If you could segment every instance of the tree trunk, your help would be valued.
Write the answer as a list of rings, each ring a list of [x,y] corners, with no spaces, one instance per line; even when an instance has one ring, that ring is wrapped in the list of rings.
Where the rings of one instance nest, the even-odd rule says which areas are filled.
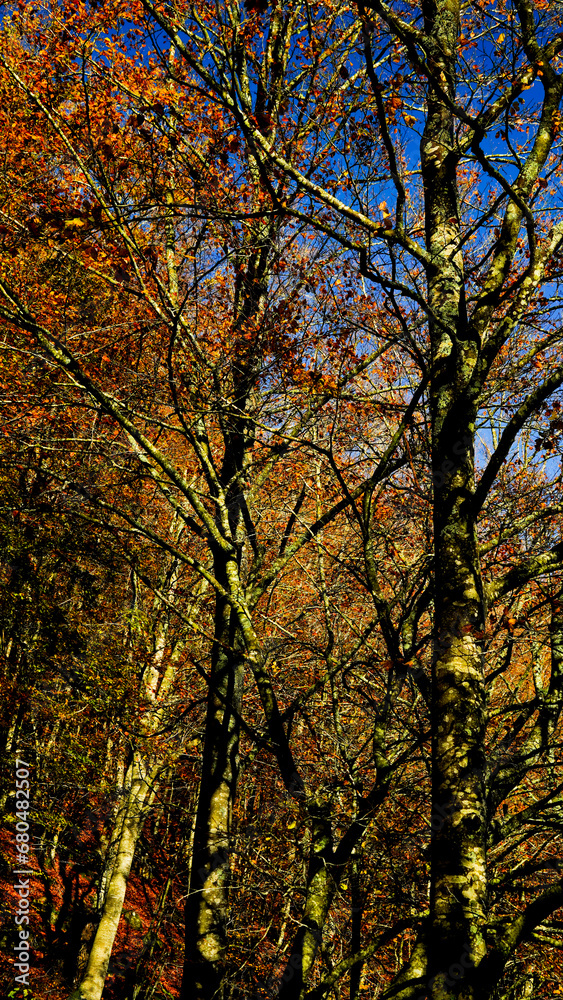
[[[460,231],[453,116],[446,94],[455,100],[455,56],[459,25],[459,5],[445,0],[424,3],[425,29],[433,44],[436,72],[428,86],[428,112],[421,150],[425,196],[427,246],[433,260],[427,270],[433,372],[431,388],[435,551],[435,605],[432,711],[432,809],[441,820],[434,822],[431,849],[431,930],[428,955],[429,993],[433,1000],[470,999],[474,994],[468,973],[482,958],[486,951],[483,931],[486,903],[486,819],[483,780],[483,752],[486,718],[482,643],[485,614],[472,503],[474,488],[474,445],[479,345],[470,337],[465,306],[463,262],[459,241]]]
[[[98,891],[98,903],[101,913],[85,970],[78,988],[72,996],[80,1000],[98,1000],[102,995],[112,950],[124,904],[128,880],[136,848],[146,814],[154,795],[155,784],[163,763],[156,759],[147,760],[147,755],[135,749],[123,782],[128,795],[117,813],[107,849],[104,867]],[[150,738],[158,729],[162,722],[167,700],[176,676],[177,660],[180,649],[170,658],[161,676],[161,670],[165,654],[168,631],[167,617],[158,629],[154,655],[141,680],[141,696],[148,708],[141,721],[141,728],[145,737]],[[168,591],[173,595],[176,582],[176,573],[172,572]]]
[[[125,806],[118,816],[120,827],[115,861],[108,885],[102,912],[83,977],[76,994],[82,1000],[100,1000],[103,990],[112,950],[123,908],[128,881],[136,846],[143,822],[155,772],[149,773],[137,751],[129,768],[126,781],[130,788]]]
[[[278,1000],[301,1000],[321,943],[324,928],[336,890],[331,826],[330,805],[319,795],[315,801],[310,803],[309,810],[311,818],[311,843],[307,876],[305,904],[300,928],[297,932],[291,954],[286,965],[278,995]]]
[[[222,598],[218,598],[216,609],[216,633],[209,690],[200,788],[196,817],[189,890],[185,911],[185,956],[180,1000],[209,1000],[221,997],[229,906],[230,848],[232,813],[236,790],[239,754],[239,720],[242,703],[244,671],[244,658],[237,635],[233,612]]]

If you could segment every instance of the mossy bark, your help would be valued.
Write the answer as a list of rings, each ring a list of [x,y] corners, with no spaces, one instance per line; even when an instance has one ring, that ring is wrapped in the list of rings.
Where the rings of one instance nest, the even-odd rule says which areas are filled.
[[[244,658],[236,654],[236,638],[231,634],[233,614],[222,602],[218,601],[216,617],[216,640],[210,680],[199,799],[197,808],[189,889],[185,910],[185,927],[186,943],[181,996],[193,1000],[208,1000],[221,997],[224,972],[224,958],[229,910],[230,849],[232,814],[236,791],[239,749],[239,719],[242,702],[244,671]]]
[[[432,365],[431,391],[435,566],[434,645],[432,689],[432,781],[433,827],[431,849],[431,928],[428,958],[428,989],[432,1000],[472,998],[471,971],[485,955],[484,927],[487,895],[485,794],[483,776],[483,752],[486,721],[483,652],[485,613],[473,509],[475,420],[479,390],[479,345],[467,322],[456,174],[457,160],[451,103],[455,98],[455,51],[460,28],[459,4],[450,0],[423,3],[426,34],[431,41],[433,76],[428,88],[428,110],[421,151],[425,195],[426,239],[431,261],[427,269]]]
[[[103,990],[114,943],[123,908],[129,875],[145,813],[145,805],[150,794],[153,775],[149,774],[140,756],[137,752],[128,771],[127,782],[130,786],[126,801],[117,818],[117,834],[118,840],[114,864],[108,884],[101,915],[78,992],[81,1000],[100,1000]]]
[[[322,940],[323,931],[335,893],[335,871],[330,810],[330,804],[319,796],[308,804],[311,818],[311,841],[305,903],[300,928],[295,938],[291,954],[286,964],[278,994],[278,1000],[300,1000],[304,995],[306,986]]]

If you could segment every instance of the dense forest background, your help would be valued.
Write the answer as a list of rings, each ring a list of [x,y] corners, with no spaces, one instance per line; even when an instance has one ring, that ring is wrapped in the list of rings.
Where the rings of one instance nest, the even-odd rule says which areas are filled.
[[[563,560],[562,515],[563,7],[547,0],[312,1],[100,0],[41,3],[3,3],[0,42],[0,612],[1,874],[0,978],[4,995],[19,1000],[361,1000],[546,1000],[563,991]]]

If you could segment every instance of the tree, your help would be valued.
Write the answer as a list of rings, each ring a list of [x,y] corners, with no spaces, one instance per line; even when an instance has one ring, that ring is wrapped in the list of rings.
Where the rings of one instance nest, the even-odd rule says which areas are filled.
[[[197,551],[201,539],[207,546],[209,563],[171,544],[167,532],[156,529],[151,510],[148,518],[131,509],[129,495],[119,503],[86,490],[79,477],[75,487],[116,525],[124,524],[198,572],[215,591],[207,731],[204,742],[200,799],[193,843],[192,884],[187,903],[187,984],[201,976],[201,990],[215,990],[222,972],[227,903],[230,827],[238,765],[239,716],[244,672],[251,663],[285,785],[302,798],[304,787],[285,736],[270,679],[262,665],[261,643],[250,613],[258,599],[265,600],[286,566],[343,509],[339,495],[319,518],[318,504],[304,506],[299,496],[277,531],[266,525],[271,555],[258,539],[243,491],[250,485],[240,477],[251,474],[259,492],[278,464],[293,477],[296,451],[317,448],[317,422],[334,395],[334,387],[324,388],[320,368],[325,354],[311,320],[311,336],[292,346],[293,331],[306,320],[275,292],[268,313],[264,306],[272,255],[282,259],[277,212],[263,222],[260,178],[253,175],[253,157],[247,163],[258,219],[246,233],[226,225],[235,265],[235,291],[217,317],[225,277],[221,276],[199,289],[201,267],[217,271],[215,234],[196,270],[196,299],[178,300],[186,278],[175,262],[184,238],[200,241],[197,228],[187,228],[182,205],[175,207],[170,190],[160,204],[161,191],[144,160],[137,161],[133,179],[148,178],[150,197],[158,199],[150,212],[153,240],[162,235],[164,271],[157,270],[158,253],[152,242],[147,250],[146,203],[136,189],[137,229],[121,214],[125,171],[108,172],[104,160],[114,162],[116,154],[104,140],[90,167],[77,149],[84,72],[68,75],[64,95],[72,114],[72,126],[60,119],[61,93],[45,95],[41,71],[45,50],[60,52],[60,32],[28,36],[30,47],[39,51],[36,66],[5,60],[9,79],[40,108],[48,128],[50,156],[62,156],[66,166],[64,190],[57,187],[55,204],[45,205],[45,186],[27,195],[43,206],[27,225],[40,253],[76,267],[57,269],[56,291],[44,298],[44,323],[58,327],[57,309],[64,300],[65,326],[92,322],[93,312],[84,317],[81,304],[93,277],[120,290],[125,279],[124,252],[138,275],[141,262],[165,307],[147,285],[142,296],[159,321],[156,339],[144,344],[141,367],[161,351],[160,328],[168,340],[166,395],[156,381],[154,397],[139,394],[141,376],[133,394],[101,366],[76,368],[68,348],[58,336],[55,354],[73,369],[64,390],[67,406],[101,408],[125,435],[126,450],[188,529],[181,541]],[[88,76],[86,128],[79,141],[98,143],[97,128],[103,136],[120,134],[122,109],[110,109]],[[352,383],[367,362],[341,350],[348,338],[344,331],[331,348],[342,386]],[[326,880],[315,858],[327,824],[322,820],[313,849],[310,877],[311,907],[315,907],[316,882]],[[214,298],[215,322],[205,333],[190,334],[192,302],[211,319],[211,294]],[[300,288],[305,262],[312,278],[316,259],[297,245],[294,252],[294,283]],[[123,443],[103,436],[99,446],[117,467],[123,461]],[[76,186],[81,191],[86,168],[93,202],[76,208]],[[12,282],[19,281],[20,246],[16,240],[10,243]],[[327,809],[315,794],[307,795],[314,816]],[[88,218],[103,235],[102,249],[93,244]],[[395,447],[392,438],[379,473],[384,476]],[[129,128],[142,127],[142,111],[128,119]],[[182,161],[173,182],[185,182],[186,163]],[[299,513],[302,524],[297,540],[289,541]],[[90,262],[99,258],[108,262],[109,274]],[[157,123],[163,118],[159,101],[152,106]],[[312,402],[303,404],[309,386],[317,390]],[[118,406],[111,402],[115,390],[126,395]],[[375,479],[355,484],[359,496]],[[180,496],[192,506],[195,518],[178,502]],[[326,884],[321,887],[325,910],[330,898]],[[316,950],[316,932],[311,931],[311,961]],[[104,211],[114,235],[107,237],[108,222],[99,226]],[[101,987],[107,952],[96,978]],[[15,234],[21,233],[16,216],[10,219]],[[155,426],[159,448],[147,434]],[[94,349],[99,354],[105,347],[103,336]],[[257,333],[262,341],[260,352],[254,348]],[[151,139],[150,158],[159,152]],[[217,169],[212,162],[211,174],[217,183]],[[302,520],[307,511],[314,528]],[[204,199],[201,211],[211,212]],[[308,947],[308,936],[297,949]],[[145,81],[142,109],[148,93]],[[113,348],[113,362],[121,361]]]
[[[1,311],[15,338],[26,336],[41,360],[65,374],[63,389],[81,406],[97,407],[119,431],[116,439],[185,525],[185,546],[173,546],[160,527],[137,512],[96,499],[105,516],[150,540],[202,577],[214,595],[208,707],[186,924],[186,960],[182,995],[210,998],[236,986],[236,972],[226,964],[230,855],[242,732],[275,761],[281,782],[308,824],[304,886],[295,890],[297,932],[287,936],[285,968],[273,967],[275,989],[282,998],[326,995],[349,969],[358,993],[358,967],[380,952],[388,997],[491,998],[519,948],[552,931],[563,888],[550,832],[561,824],[557,763],[562,698],[558,606],[561,568],[558,444],[562,367],[558,358],[562,223],[556,210],[560,165],[561,41],[554,7],[520,0],[487,8],[449,3],[399,4],[177,4],[174,10],[147,1],[120,5],[118,26],[96,9],[65,10],[62,22],[31,23],[26,5],[12,20],[34,58],[3,55],[9,87],[32,102],[64,177],[65,209],[40,209],[25,223],[34,241],[17,242],[24,225],[19,203],[9,221],[13,264],[0,284]],[[372,831],[385,844],[381,805],[408,842],[414,793],[401,805],[403,775],[429,781],[429,909],[420,915],[394,888],[391,928],[360,947],[361,926],[353,919],[354,952],[336,961],[323,940],[347,865],[361,875]],[[65,338],[85,329],[79,306],[97,284],[138,303],[139,330],[127,342],[138,345],[142,374],[131,391],[111,372],[91,364],[92,343],[74,352]],[[279,646],[286,612],[275,591],[298,571],[320,597],[313,657],[332,690],[327,712],[315,706],[320,683],[302,670],[298,690],[284,709],[269,650]],[[43,303],[33,307],[21,291],[24,263],[45,253],[55,228],[82,279],[66,289],[67,326]],[[343,822],[335,821],[336,786],[311,764],[324,759],[293,726],[296,718],[336,740],[335,781],[342,783]],[[337,644],[348,609],[331,583],[341,574],[363,627]],[[393,971],[386,961],[388,941],[408,929],[413,950]],[[98,41],[69,60],[65,38],[87,22]],[[252,727],[241,696],[250,675],[262,713]],[[348,743],[339,704],[353,690],[355,739]],[[270,482],[282,483],[281,518],[266,512]],[[360,729],[364,711],[372,724],[371,760],[362,756]],[[375,695],[366,697],[358,677],[376,662]],[[525,860],[518,838],[531,829],[535,860]],[[524,898],[516,900],[506,858],[513,857]],[[102,264],[92,267],[92,245],[104,241]],[[132,36],[152,60],[131,59]],[[46,56],[56,59],[56,78],[42,76]],[[110,64],[112,91],[100,86]]]

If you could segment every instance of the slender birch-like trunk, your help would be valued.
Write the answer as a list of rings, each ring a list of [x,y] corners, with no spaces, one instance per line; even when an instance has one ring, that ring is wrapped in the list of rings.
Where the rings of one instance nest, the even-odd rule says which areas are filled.
[[[100,916],[84,972],[79,985],[73,996],[77,1000],[100,1000],[103,990],[113,947],[123,909],[129,876],[136,848],[148,810],[153,799],[162,762],[151,758],[135,749],[124,779],[126,796],[115,817],[107,852],[107,861],[99,891]],[[152,664],[144,673],[142,680],[142,697],[149,707],[142,719],[141,726],[144,736],[149,737],[157,731],[162,721],[166,702],[176,676],[177,656],[172,656],[161,674],[168,630],[166,620],[159,632]],[[174,572],[169,586],[172,593],[177,579]]]
[[[84,974],[76,995],[81,1000],[100,1000],[104,986],[113,946],[122,912],[131,868],[137,843],[146,813],[146,806],[151,797],[152,784],[158,769],[148,770],[140,755],[136,752],[128,771],[126,780],[129,791],[125,805],[118,815],[119,832],[115,860],[107,888],[101,915]]]

